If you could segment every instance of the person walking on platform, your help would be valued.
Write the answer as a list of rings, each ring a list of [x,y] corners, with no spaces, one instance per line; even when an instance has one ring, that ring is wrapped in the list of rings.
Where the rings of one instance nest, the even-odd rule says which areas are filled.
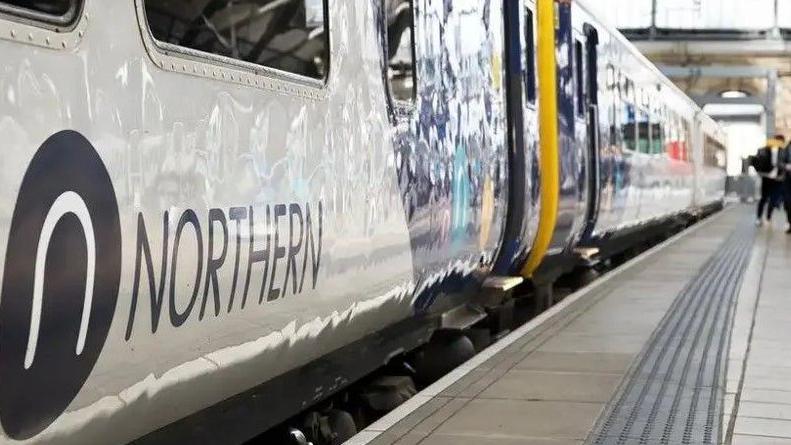
[[[779,163],[784,174],[781,185],[781,189],[787,220],[786,233],[791,235],[791,142],[779,153]]]
[[[758,152],[753,158],[751,163],[754,168],[761,178],[761,196],[757,208],[757,214],[756,225],[760,227],[763,223],[764,208],[766,211],[766,220],[771,221],[772,216],[776,202],[775,198],[780,190],[779,190],[783,181],[785,170],[785,164],[781,169],[780,160],[781,152],[787,152],[781,148],[785,145],[785,137],[781,135],[777,135],[768,141],[766,146],[758,150]]]

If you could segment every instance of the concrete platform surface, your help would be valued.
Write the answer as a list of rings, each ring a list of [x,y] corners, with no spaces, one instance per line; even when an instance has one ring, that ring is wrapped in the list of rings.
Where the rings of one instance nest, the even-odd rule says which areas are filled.
[[[751,208],[733,206],[652,249],[575,294],[501,340],[347,442],[351,445],[374,444],[455,444],[508,445],[513,444],[676,443],[791,444],[791,237],[784,233],[779,221],[770,227],[746,228],[751,220]],[[672,357],[656,351],[681,335],[678,328],[687,322],[688,343],[678,343]],[[735,286],[732,300],[724,299],[725,285],[703,286],[699,283],[728,280]],[[712,265],[727,263],[723,251],[727,248],[735,262],[718,277]],[[668,360],[668,367],[648,372],[652,359]],[[679,430],[666,425],[684,415],[691,418]],[[642,388],[638,404],[628,406],[633,388]],[[639,427],[621,429],[619,413]],[[710,316],[693,323],[692,304],[702,307],[694,312]],[[702,392],[709,411],[705,411],[693,401]],[[665,440],[651,428],[652,421],[666,429]],[[676,403],[669,409],[659,407],[662,396]],[[716,420],[701,418],[700,412],[716,413]],[[692,432],[706,430],[705,441]],[[615,427],[621,437],[606,436]],[[694,374],[691,387],[682,379]],[[714,334],[715,329],[723,329],[723,339]],[[742,236],[742,245],[734,244],[735,237]],[[678,390],[674,393],[666,389],[674,384]],[[682,301],[681,295],[698,292]],[[710,376],[704,375],[704,368],[713,370]],[[711,299],[706,307],[700,299]]]

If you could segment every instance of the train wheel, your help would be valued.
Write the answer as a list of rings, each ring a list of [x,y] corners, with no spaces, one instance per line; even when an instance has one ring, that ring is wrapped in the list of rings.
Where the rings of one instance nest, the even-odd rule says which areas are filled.
[[[327,412],[327,420],[333,436],[329,443],[331,445],[341,445],[357,433],[357,427],[351,414],[342,410],[334,409]]]
[[[416,376],[416,380],[423,385],[427,385],[432,383],[440,378],[475,355],[475,349],[471,340],[465,335],[459,333],[455,333],[451,335],[436,335],[419,354],[415,364]]]
[[[292,428],[288,430],[289,445],[310,445],[304,433],[298,429]]]

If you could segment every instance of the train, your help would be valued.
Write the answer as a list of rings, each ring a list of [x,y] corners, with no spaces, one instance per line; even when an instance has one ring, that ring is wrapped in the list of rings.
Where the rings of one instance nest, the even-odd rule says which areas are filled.
[[[613,28],[595,16],[582,0],[229,0],[0,0],[0,126],[6,163],[0,179],[0,255],[0,444],[242,443],[336,397],[394,359],[432,344],[439,333],[458,332],[487,316],[477,299],[495,289],[497,307],[507,307],[514,285],[550,306],[552,282],[587,261],[607,261],[654,235],[721,208],[725,193],[723,130]],[[340,435],[333,433],[313,443],[338,443]]]

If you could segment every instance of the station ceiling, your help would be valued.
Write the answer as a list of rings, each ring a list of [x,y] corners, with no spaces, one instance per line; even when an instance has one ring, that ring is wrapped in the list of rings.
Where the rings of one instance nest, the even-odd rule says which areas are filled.
[[[727,103],[767,105],[770,100],[775,108],[775,127],[791,133],[791,54],[786,56],[759,54],[722,54],[715,50],[694,54],[670,50],[665,46],[636,42],[643,52],[658,65],[665,67],[687,67],[691,72],[683,75],[670,75],[674,82],[702,105],[708,103]],[[768,80],[764,74],[741,74],[730,77],[726,75],[709,76],[694,73],[695,69],[718,67],[739,69],[753,67],[763,68],[777,71],[778,82],[774,97],[768,97]],[[718,98],[726,91],[744,91],[749,97],[742,100],[731,100]],[[737,46],[742,42],[734,41],[729,44]]]
[[[791,0],[632,0],[584,0],[587,7],[599,11],[598,15],[623,31],[649,59],[667,70],[674,81],[701,104],[720,103],[739,105],[759,105],[770,111],[769,118],[774,115],[774,125],[767,123],[768,131],[781,130],[791,134]],[[749,97],[734,99],[721,99],[720,94],[726,91],[741,91]],[[776,77],[775,89],[771,89],[767,72]]]

